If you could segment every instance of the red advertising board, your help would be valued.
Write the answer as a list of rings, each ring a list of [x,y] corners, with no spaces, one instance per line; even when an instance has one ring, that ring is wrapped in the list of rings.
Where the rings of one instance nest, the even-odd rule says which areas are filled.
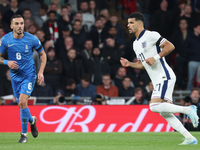
[[[173,131],[173,128],[157,113],[151,112],[148,105],[115,105],[111,106],[105,105],[66,105],[64,106],[29,106],[32,115],[37,117],[37,125],[39,132],[166,132]],[[20,112],[18,106],[0,106],[0,132],[21,132],[20,116]],[[30,128],[28,130],[30,133]]]

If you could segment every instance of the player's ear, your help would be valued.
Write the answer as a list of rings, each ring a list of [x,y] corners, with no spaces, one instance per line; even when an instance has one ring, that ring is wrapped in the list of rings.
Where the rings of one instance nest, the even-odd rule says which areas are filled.
[[[12,24],[11,22],[10,27],[12,29],[13,29]]]

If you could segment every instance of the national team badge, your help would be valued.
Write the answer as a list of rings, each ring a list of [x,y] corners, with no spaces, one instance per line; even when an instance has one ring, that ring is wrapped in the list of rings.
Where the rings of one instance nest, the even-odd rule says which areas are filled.
[[[143,43],[142,41],[142,48],[146,48],[147,45],[145,40]]]
[[[25,52],[28,52],[29,51],[28,46],[26,43],[25,48]]]

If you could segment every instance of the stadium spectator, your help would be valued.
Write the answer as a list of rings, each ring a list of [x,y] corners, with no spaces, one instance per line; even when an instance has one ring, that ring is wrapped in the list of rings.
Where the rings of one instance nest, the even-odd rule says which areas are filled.
[[[0,84],[0,97],[3,96],[9,95],[14,93],[13,92],[11,82],[10,72],[10,68],[7,68],[6,72],[3,73],[6,75],[6,78],[1,81]]]
[[[29,25],[27,32],[28,32],[33,35],[36,36],[36,32],[39,28],[37,24],[36,23],[32,23],[34,24]]]
[[[98,8],[97,7],[95,0],[90,0],[89,3],[89,11],[95,18],[96,20],[99,15],[99,13],[100,13]]]
[[[110,17],[110,27],[115,27],[117,30],[117,37],[120,37],[124,42],[125,40],[124,32],[122,27],[118,22],[118,18],[116,14],[112,14]]]
[[[177,80],[177,88],[181,90],[184,90],[186,86],[184,86],[186,81],[184,79],[185,75],[184,71],[187,70],[188,61],[187,59],[187,55],[185,51],[184,52],[183,44],[188,34],[191,34],[189,30],[187,28],[188,24],[186,19],[182,18],[179,23],[179,29],[176,30],[173,34],[171,38],[171,42],[174,44],[175,48],[174,52],[176,56],[176,62],[177,64],[175,68],[178,77]]]
[[[149,104],[148,100],[146,100],[143,96],[143,92],[142,88],[139,87],[135,89],[134,92],[135,99],[134,100],[131,104],[132,105],[138,105],[145,104]]]
[[[81,52],[81,57],[83,60],[84,61],[89,60],[90,59],[92,55],[93,43],[91,39],[88,39],[85,41],[84,48]]]
[[[44,31],[42,29],[38,29],[36,32],[36,36],[40,41],[43,47],[44,47],[45,41],[46,43],[45,35]]]
[[[141,87],[143,90],[147,84],[148,84],[150,80],[146,71],[145,70],[141,70],[132,68],[129,68],[127,74],[127,76],[129,76],[133,82],[134,86],[137,87]],[[136,58],[132,61],[134,62],[137,62],[138,60]]]
[[[66,82],[65,85],[64,90],[65,96],[69,96],[68,97],[77,95],[77,91],[76,84],[75,80],[69,78]]]
[[[55,48],[50,47],[49,49],[48,47],[47,54],[47,62],[44,72],[45,83],[46,83],[52,87],[54,93],[57,89],[62,88],[60,87],[62,82],[61,83],[62,75],[62,64],[60,60],[56,58],[55,53]]]
[[[83,74],[81,78],[81,84],[80,82],[77,86],[77,95],[83,97],[91,97],[93,93],[94,94],[96,93],[96,89],[95,86],[90,83],[91,77],[90,79],[90,75],[86,74]]]
[[[3,17],[1,11],[0,12],[0,26],[2,26],[5,32],[5,33],[9,32],[10,28],[2,19]]]
[[[23,11],[22,15],[24,19],[32,19],[32,17],[31,10],[29,8],[25,8]]]
[[[152,0],[137,0],[137,5],[139,5],[139,7],[137,6],[138,11],[142,13],[144,15],[145,19],[144,25],[145,29],[149,29],[151,18],[152,17],[150,11],[149,7],[150,5],[150,1]]]
[[[102,51],[102,56],[107,59],[109,65],[111,70],[111,78],[113,78],[116,74],[117,70],[121,65],[119,61],[120,59],[120,57],[122,57],[124,52],[123,51],[123,50],[119,48],[119,44],[115,43],[115,40],[111,38],[107,38],[106,40],[106,44]]]
[[[168,39],[171,37],[172,33],[173,21],[172,23],[173,19],[173,14],[168,9],[168,2],[165,0],[160,2],[160,8],[153,14],[150,27],[150,30],[159,32],[161,35],[162,36]]]
[[[65,101],[64,94],[63,90],[60,89],[55,92],[55,96],[52,103],[54,105],[62,105],[66,104]]]
[[[124,49],[125,45],[125,43],[124,39],[120,38],[122,37],[117,36],[118,31],[117,30],[115,27],[110,27],[109,31],[108,29],[109,37],[110,37],[114,39],[116,43],[120,44],[119,45],[119,48],[122,49]]]
[[[53,97],[53,91],[51,86],[46,84],[44,80],[40,86],[37,82],[32,93],[32,96],[41,97]],[[50,104],[48,103],[52,100],[51,99],[47,99],[47,101],[45,98],[45,100],[37,98],[36,104]]]
[[[4,14],[8,9],[9,11],[10,6],[8,0],[1,0],[0,9],[3,16]]]
[[[19,5],[19,10],[23,12],[24,9],[29,8],[30,9],[33,16],[37,15],[39,11],[40,5],[40,3],[34,0],[26,0],[22,1]]]
[[[117,72],[115,76],[112,81],[112,84],[116,86],[117,86],[118,89],[121,89],[123,86],[122,82],[125,76],[126,78],[127,75],[126,70],[127,69],[121,66],[117,69]],[[134,87],[133,83],[132,82],[131,80],[131,86]]]
[[[44,21],[45,23],[48,19],[47,10],[48,12],[48,6],[46,4],[42,4],[40,7],[39,12],[38,14],[33,16],[33,18],[40,28],[42,28]]]
[[[193,27],[196,25],[197,21],[197,16],[196,12],[193,12],[192,10],[192,6],[188,4],[186,5],[185,5],[184,9],[183,16],[179,18],[183,18],[187,20],[188,25],[188,29],[192,31],[193,31]]]
[[[49,20],[48,20],[44,23],[42,28],[45,34],[45,39],[47,40],[51,40],[54,44],[56,41],[59,37],[59,29],[60,31],[58,21],[56,19],[56,12],[54,11],[50,11],[49,10],[48,15]]]
[[[51,3],[49,7],[49,13],[51,11],[55,11],[56,13],[56,19],[59,19],[60,15],[58,12],[57,7],[57,5],[53,3]]]
[[[92,57],[89,59],[85,61],[84,62],[84,66],[86,73],[88,73],[91,77],[91,83],[96,86],[98,86],[102,84],[102,78],[103,74],[108,74],[110,73],[110,69],[107,61],[104,57],[101,56],[101,52],[99,48],[98,47],[94,47],[92,53]]]
[[[188,66],[188,77],[187,90],[189,90],[191,91],[193,87],[193,81],[196,74],[198,68],[200,64],[200,56],[199,58],[200,53],[199,49],[200,45],[200,37],[199,39],[200,31],[200,25],[198,24],[192,29],[194,29],[192,34],[188,34],[185,40],[184,45],[185,50],[187,55],[188,61],[189,59]]]
[[[11,17],[15,14],[19,14],[22,15],[22,10],[21,12],[18,8],[18,0],[10,0],[9,6],[10,4],[10,9],[7,10],[4,14],[2,20],[5,24],[6,22],[7,27],[8,26],[10,25],[10,21]]]
[[[71,27],[70,23],[71,21],[69,16],[69,12],[67,6],[62,6],[60,15],[58,19],[59,24],[61,24],[63,26],[68,26],[70,29],[71,31]]]
[[[3,26],[0,26],[0,41],[1,39],[5,34],[5,32]]]
[[[33,20],[29,18],[30,19],[24,19],[24,31],[27,32],[28,31],[28,27],[35,22]]]
[[[61,50],[61,48],[62,50],[64,46],[65,48],[65,38],[69,37],[70,35],[70,31],[68,26],[66,26],[62,25],[60,29],[62,33],[61,36],[60,35],[55,44],[55,47],[57,50],[56,54],[59,56],[59,54]]]
[[[69,4],[66,4],[66,6],[68,10],[68,14],[70,19],[70,24],[72,22],[75,14],[75,11],[72,10],[71,4],[67,3]]]
[[[110,74],[105,74],[104,76],[103,74],[102,81],[104,83],[97,88],[97,93],[100,94],[104,95],[105,96],[114,97],[118,97],[119,93],[118,92],[118,88],[116,86],[112,85],[111,84],[111,79]]]
[[[135,88],[131,87],[131,81],[130,77],[124,77],[122,82],[122,86],[123,87],[119,88],[119,96],[133,96],[134,94],[134,89]]]
[[[89,14],[89,9],[88,2],[86,1],[82,1],[80,4],[80,9],[82,13],[82,16],[83,20],[82,21],[83,25],[87,25],[88,29],[88,33],[90,30],[92,25],[94,25],[95,21],[94,15],[90,13]]]
[[[199,88],[193,88],[191,92],[190,96],[186,96],[184,99],[184,106],[196,105],[198,110],[197,113],[199,117],[200,115],[200,102],[199,95],[200,97]],[[188,115],[181,114],[182,120],[183,123],[186,129],[190,131],[200,131],[200,127],[196,128],[194,128],[191,121],[187,116]]]
[[[92,27],[92,31],[90,32],[90,36],[93,42],[93,44],[95,47],[99,47],[101,50],[103,47],[103,43],[108,36],[108,31],[105,27],[100,19],[98,19],[95,21],[95,25]]]
[[[69,49],[65,55],[67,57],[63,57],[62,61],[61,59],[63,66],[63,72],[65,79],[65,81],[70,78],[75,80],[77,84],[78,82],[79,84],[82,74],[83,76],[84,70],[84,68],[81,60],[76,59],[76,50],[72,48],[70,49]]]
[[[151,100],[151,96],[153,92],[154,88],[153,87],[152,81],[151,80],[148,84],[148,85],[145,86],[144,94],[144,98],[148,100],[149,102]]]
[[[85,40],[87,39],[87,34],[82,30],[81,21],[79,20],[75,20],[74,22],[72,32],[71,30],[70,35],[73,39],[74,43],[76,43],[76,46],[80,49],[78,50],[82,50],[84,47]],[[80,51],[77,51],[77,54],[80,55]]]

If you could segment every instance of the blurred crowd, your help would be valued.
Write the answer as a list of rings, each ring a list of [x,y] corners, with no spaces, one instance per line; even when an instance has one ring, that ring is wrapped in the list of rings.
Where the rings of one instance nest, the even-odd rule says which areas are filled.
[[[145,17],[145,29],[159,32],[164,37],[170,41],[175,45],[175,50],[166,59],[177,75],[176,89],[181,90],[187,90],[191,91],[194,88],[199,86],[200,78],[200,50],[200,2],[197,0],[0,0],[0,39],[7,33],[11,31],[10,26],[10,18],[15,14],[21,14],[24,18],[25,31],[38,37],[42,44],[47,55],[47,64],[44,72],[45,82],[41,85],[36,85],[31,96],[42,97],[54,97],[54,100],[38,100],[37,103],[56,104],[62,104],[62,98],[67,97],[74,96],[74,100],[78,97],[91,97],[94,101],[94,105],[98,98],[99,94],[110,97],[130,97],[135,96],[135,99],[129,104],[148,104],[153,90],[153,86],[145,70],[139,70],[131,68],[123,68],[119,62],[120,57],[124,57],[131,61],[136,62],[137,60],[134,53],[132,44],[136,37],[125,37],[126,33],[125,28],[120,24],[120,20],[127,19],[127,15],[135,11],[141,12]],[[10,81],[9,69],[5,65],[0,65],[0,97],[6,95],[12,94],[12,89]],[[39,54],[35,50],[33,56],[37,72],[40,66]],[[110,12],[109,3],[114,3],[114,10]],[[123,17],[118,15],[121,10],[125,10]]]

